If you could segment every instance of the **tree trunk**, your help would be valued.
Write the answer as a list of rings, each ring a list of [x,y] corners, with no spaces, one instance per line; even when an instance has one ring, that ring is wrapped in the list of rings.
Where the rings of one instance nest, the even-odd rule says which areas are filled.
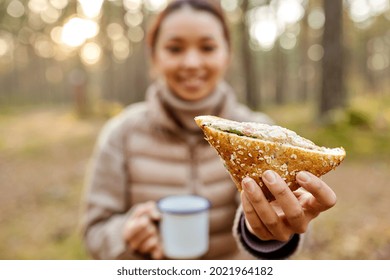
[[[276,82],[275,89],[275,103],[279,105],[281,105],[285,103],[285,83],[287,82],[286,78],[287,66],[285,55],[283,52],[279,43],[277,43],[274,48],[276,57],[275,60],[275,78]]]
[[[326,18],[323,37],[323,42],[324,54],[322,62],[322,88],[320,102],[320,119],[324,119],[332,109],[343,107],[345,104],[345,96],[343,80],[344,76],[343,71],[343,51],[342,40],[343,36],[342,27],[342,1],[336,0],[332,1],[328,0],[323,0],[324,5],[325,17]]]
[[[256,81],[255,72],[253,68],[254,67],[253,63],[253,59],[249,45],[250,40],[249,29],[245,21],[245,17],[243,17],[241,23],[242,45],[241,43],[242,56],[243,72],[245,79],[245,92],[246,102],[249,107],[256,110],[259,106],[259,98],[257,98],[258,95]],[[249,0],[243,0],[242,4],[242,8],[244,15],[247,13],[249,5]]]
[[[308,2],[307,10],[301,25],[301,38],[299,50],[299,54],[301,63],[298,76],[299,77],[298,82],[299,80],[298,100],[305,102],[308,100],[308,89],[309,79],[307,73],[310,66],[310,61],[308,60],[307,51],[309,47],[309,34],[307,18],[310,11],[310,5]]]

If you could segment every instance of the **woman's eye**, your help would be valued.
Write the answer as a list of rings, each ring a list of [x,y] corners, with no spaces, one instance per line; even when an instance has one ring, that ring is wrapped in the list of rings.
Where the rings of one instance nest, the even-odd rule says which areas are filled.
[[[178,46],[169,46],[165,48],[169,51],[167,52],[174,53],[178,53],[182,51],[182,48]]]
[[[211,52],[215,50],[216,48],[215,46],[209,45],[204,45],[206,46],[202,46],[202,51],[207,52]]]

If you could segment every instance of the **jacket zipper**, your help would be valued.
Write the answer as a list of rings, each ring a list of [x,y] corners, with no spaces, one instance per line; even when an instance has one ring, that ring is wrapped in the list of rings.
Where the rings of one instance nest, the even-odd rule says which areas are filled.
[[[198,192],[198,179],[199,181],[197,169],[198,163],[198,158],[196,154],[196,148],[197,144],[196,137],[189,137],[187,141],[189,150],[190,162],[190,173],[188,185],[190,193],[193,194],[197,194]]]

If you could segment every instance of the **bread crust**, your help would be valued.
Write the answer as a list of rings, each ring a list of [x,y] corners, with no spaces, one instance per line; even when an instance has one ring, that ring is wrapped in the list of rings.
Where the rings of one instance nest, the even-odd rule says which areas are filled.
[[[262,173],[267,170],[272,170],[279,174],[287,184],[290,189],[294,191],[300,187],[296,180],[296,174],[300,171],[307,171],[317,176],[321,176],[336,168],[341,163],[345,157],[345,150],[339,147],[337,153],[327,153],[319,151],[297,147],[286,144],[273,142],[245,136],[240,136],[236,134],[222,131],[209,126],[204,123],[200,120],[196,119],[197,123],[204,133],[206,139],[212,147],[214,147],[230,174],[238,190],[241,191],[241,183],[242,179],[248,176],[254,179],[261,188],[266,198],[270,201],[275,199],[262,180]]]

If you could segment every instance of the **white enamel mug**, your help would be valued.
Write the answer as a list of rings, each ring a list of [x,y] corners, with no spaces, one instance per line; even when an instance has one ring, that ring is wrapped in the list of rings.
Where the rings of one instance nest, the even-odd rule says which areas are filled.
[[[207,199],[200,196],[192,195],[175,195],[163,198],[157,202],[157,207],[162,214],[162,218],[160,224],[160,232],[162,240],[164,253],[169,259],[195,259],[200,257],[207,252],[209,244],[209,213],[210,203]]]

